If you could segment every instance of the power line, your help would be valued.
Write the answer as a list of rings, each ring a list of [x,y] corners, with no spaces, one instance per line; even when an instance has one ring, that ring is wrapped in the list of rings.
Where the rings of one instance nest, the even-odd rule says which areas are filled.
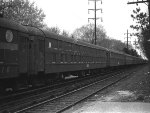
[[[148,0],[144,0],[138,1],[138,0],[135,2],[129,2],[126,4],[134,4],[143,3],[150,2]]]

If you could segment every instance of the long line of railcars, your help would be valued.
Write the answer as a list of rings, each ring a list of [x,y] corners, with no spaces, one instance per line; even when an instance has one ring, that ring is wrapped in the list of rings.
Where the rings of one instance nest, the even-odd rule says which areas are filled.
[[[106,68],[135,64],[143,63],[143,59],[107,49],[99,46],[86,43],[85,42],[57,35],[49,32],[43,29],[39,29],[39,28],[20,25],[18,23],[1,18],[0,19],[0,90],[7,89],[18,89],[18,87],[33,86],[38,83],[45,84],[57,79],[62,79],[66,76],[71,75],[80,76],[84,76],[91,73],[96,73]]]

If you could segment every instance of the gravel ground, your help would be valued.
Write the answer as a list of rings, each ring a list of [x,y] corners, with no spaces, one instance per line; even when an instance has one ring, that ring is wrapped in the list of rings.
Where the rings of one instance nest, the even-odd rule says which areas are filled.
[[[108,88],[108,89],[98,94],[97,94],[93,97],[88,100],[98,100],[104,102],[150,102],[150,65],[146,65],[146,66],[141,67],[141,69],[139,70],[131,76],[128,77],[122,81],[121,81],[113,86]]]
[[[92,97],[77,105],[64,112],[64,113],[150,113],[150,107],[149,109],[150,101],[150,65],[143,65],[145,66],[141,66],[140,70],[138,70],[133,74],[125,79],[119,82],[111,87],[108,88],[102,92],[98,93]],[[105,112],[108,110],[110,112]]]

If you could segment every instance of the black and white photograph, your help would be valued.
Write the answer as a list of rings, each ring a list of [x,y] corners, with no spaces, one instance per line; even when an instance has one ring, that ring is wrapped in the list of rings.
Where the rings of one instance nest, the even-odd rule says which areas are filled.
[[[0,0],[0,113],[150,113],[150,21],[149,17],[150,11],[150,0]]]

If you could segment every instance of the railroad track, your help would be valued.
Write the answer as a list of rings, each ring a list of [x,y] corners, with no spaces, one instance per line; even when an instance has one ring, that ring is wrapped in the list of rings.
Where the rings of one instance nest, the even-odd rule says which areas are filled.
[[[54,98],[54,97],[62,94],[63,93],[73,90],[74,88],[81,87],[83,85],[89,84],[91,82],[96,81],[98,77],[96,76],[88,76],[85,78],[74,79],[68,80],[62,83],[56,84],[53,85],[40,88],[31,90],[24,92],[15,93],[13,94],[1,97],[0,98],[0,112],[11,111],[12,111],[19,108],[26,107],[28,105],[32,105],[38,102],[40,102],[47,99]],[[100,78],[102,79],[108,75],[105,76],[103,72],[103,74],[101,73],[102,76],[99,76],[99,80]],[[78,81],[79,83],[81,80],[81,82],[78,86]],[[82,82],[86,80],[88,82]],[[110,73],[112,72],[108,72],[106,73]],[[70,87],[71,86],[73,87]]]
[[[55,110],[59,108],[69,108],[67,107],[63,107],[62,105],[61,98],[62,100],[66,97],[64,96],[67,96],[67,98],[71,97],[67,95],[72,95],[72,96],[81,91],[81,92],[85,92],[86,98],[90,95],[94,93],[92,92],[96,92],[96,90],[95,88],[97,87],[94,85],[98,84],[102,84],[100,83],[106,80],[108,81],[108,79],[112,79],[113,78],[108,78],[94,83],[93,83],[81,88],[65,93],[67,94],[62,93],[63,95],[54,96],[50,96],[50,93],[50,92],[49,92],[45,93],[45,92],[35,95],[37,96],[32,96],[28,98],[26,98],[22,100],[22,99],[18,101],[14,102],[13,103],[16,103],[16,105],[16,107],[18,103],[25,102],[25,100],[31,100],[28,103],[28,105],[26,101],[26,104],[27,106],[23,105],[18,108],[21,110],[17,110],[17,108],[15,109],[14,107],[15,105],[12,106],[11,107],[11,109],[8,111],[12,112],[21,113],[19,112],[24,112],[29,109],[32,109],[31,111],[29,110],[29,112],[31,112],[33,111],[34,112],[33,108],[34,109],[37,109],[35,108],[43,105],[41,104],[49,103],[53,103],[50,108],[53,111],[51,111],[52,113],[55,112],[59,111],[59,112],[62,110]],[[91,89],[95,89],[94,91],[90,91],[91,93],[89,94],[89,92],[83,91],[81,90],[87,90],[85,89],[90,87],[94,87]],[[82,100],[81,98],[80,98],[76,100],[71,106],[78,102]],[[57,92],[57,93],[59,92],[52,90],[54,91],[51,91],[51,93]],[[75,97],[77,96],[71,98],[76,98],[81,96],[79,96]],[[10,104],[12,105],[12,102],[11,102],[10,101],[9,106]],[[36,110],[35,111],[35,113],[39,112]],[[4,110],[3,108],[3,111],[7,111],[9,110]],[[70,100],[71,99],[64,99],[66,100]],[[44,111],[39,111],[41,113],[42,112]],[[67,104],[65,103],[65,105],[69,105]],[[58,107],[58,106],[62,106],[62,107]],[[115,79],[117,75],[118,76],[117,74],[115,77]],[[113,84],[115,83],[110,83]],[[31,102],[32,99],[32,104]],[[120,79],[122,79],[121,77]],[[86,95],[87,93],[88,95]],[[48,94],[49,96],[47,96]],[[55,109],[53,108],[57,108]],[[29,106],[31,107],[28,107]],[[12,108],[13,107],[13,110]]]
[[[59,81],[61,83],[57,84],[59,83],[54,83],[53,85],[49,85],[45,87],[42,87],[34,89],[21,92],[12,93],[8,94],[5,95],[7,96],[0,96],[0,106],[2,106],[2,103],[6,102],[6,100],[12,101],[10,100],[13,99],[18,99],[22,96],[26,96],[35,95],[41,92],[44,92],[48,90],[52,90],[58,88],[56,87],[61,87],[67,85],[71,83],[74,83],[78,81],[82,81],[88,79],[86,80],[90,79],[94,78],[92,77],[94,76],[88,76],[86,78],[82,78],[72,79],[64,81],[63,82]],[[101,72],[101,77],[103,77],[101,78],[106,77],[102,75],[112,73],[110,72],[106,72],[108,73],[104,73],[102,74]],[[97,77],[97,75],[95,76],[94,77],[96,77]]]

